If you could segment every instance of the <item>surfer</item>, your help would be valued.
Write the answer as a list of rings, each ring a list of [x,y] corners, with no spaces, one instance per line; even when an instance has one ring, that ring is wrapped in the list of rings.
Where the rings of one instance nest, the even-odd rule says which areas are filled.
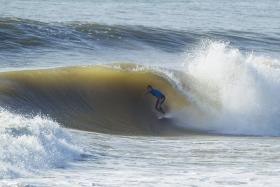
[[[164,114],[165,114],[165,112],[162,107],[162,105],[164,102],[166,98],[164,94],[158,90],[153,88],[151,85],[149,85],[147,86],[147,90],[146,94],[150,93],[152,95],[157,98],[156,104],[155,107],[156,110]]]

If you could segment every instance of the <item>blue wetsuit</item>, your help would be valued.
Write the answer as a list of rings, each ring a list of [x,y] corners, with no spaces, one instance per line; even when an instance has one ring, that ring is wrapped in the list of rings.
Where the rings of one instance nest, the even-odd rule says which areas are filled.
[[[158,98],[163,98],[164,97],[165,98],[164,94],[160,92],[160,91],[156,89],[152,89],[150,92],[152,95]]]
[[[156,104],[155,107],[158,111],[164,114],[165,113],[161,106],[164,102],[166,98],[165,99],[165,95],[158,90],[156,89],[151,88],[151,91],[149,93],[155,97],[157,98]]]
[[[153,87],[149,87],[150,91],[149,92],[150,94],[157,98],[156,104],[155,106],[156,110],[157,110],[162,113],[164,114],[165,113],[161,105],[164,103],[166,98],[165,99],[165,95],[158,90],[156,89],[151,88]]]

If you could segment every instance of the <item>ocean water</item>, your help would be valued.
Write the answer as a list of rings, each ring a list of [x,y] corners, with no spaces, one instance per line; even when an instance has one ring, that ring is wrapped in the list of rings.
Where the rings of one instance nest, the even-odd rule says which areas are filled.
[[[196,0],[157,0],[153,1],[105,0],[84,0],[80,1],[66,0],[57,1],[27,0],[0,0],[0,186],[278,186],[280,173],[280,116],[280,2],[276,0],[244,1]],[[154,101],[151,96],[142,96],[148,83],[164,92],[168,98],[164,106],[169,114],[163,118],[154,110]]]

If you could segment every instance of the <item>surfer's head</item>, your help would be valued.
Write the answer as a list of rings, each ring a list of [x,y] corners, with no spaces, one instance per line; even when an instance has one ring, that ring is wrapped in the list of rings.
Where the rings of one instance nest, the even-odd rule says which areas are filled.
[[[148,85],[147,88],[148,91],[150,91],[154,88],[150,85]]]

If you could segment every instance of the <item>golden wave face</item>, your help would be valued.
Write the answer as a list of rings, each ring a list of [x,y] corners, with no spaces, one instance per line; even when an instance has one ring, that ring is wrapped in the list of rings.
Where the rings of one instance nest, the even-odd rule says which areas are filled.
[[[164,106],[167,111],[179,110],[189,104],[183,95],[177,90],[172,85],[168,80],[156,73],[147,70],[137,71],[132,70],[135,66],[127,64],[121,65],[118,69],[110,67],[100,66],[63,68],[43,70],[35,70],[12,72],[5,72],[0,74],[0,104],[15,111],[27,114],[39,112],[43,114],[48,115],[55,119],[66,127],[89,131],[133,135],[166,135],[179,133],[181,130],[173,126],[175,121],[171,118],[158,119],[158,114],[154,109],[156,99],[150,95],[144,95],[147,85],[151,85],[160,90],[165,94],[167,99]]]

